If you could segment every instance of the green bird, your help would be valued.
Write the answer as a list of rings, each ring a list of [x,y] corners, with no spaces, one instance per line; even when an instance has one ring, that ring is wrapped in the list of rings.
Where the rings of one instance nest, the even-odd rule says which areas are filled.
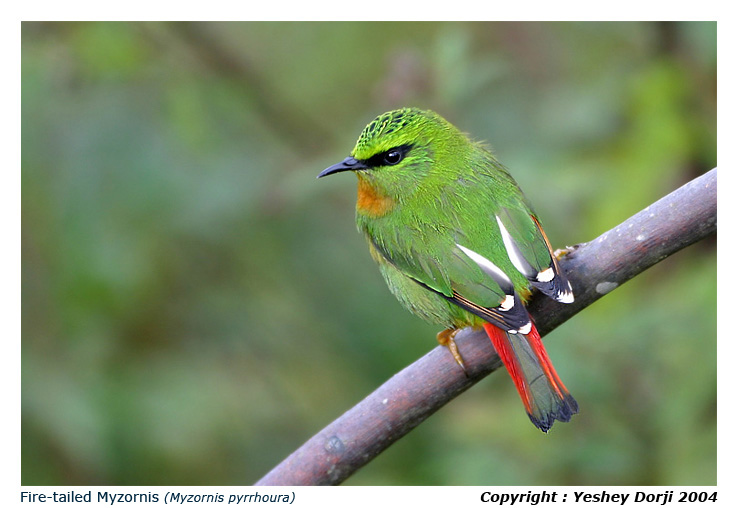
[[[541,431],[548,432],[555,420],[566,422],[578,411],[578,405],[563,384],[548,357],[535,326],[525,306],[533,287],[563,304],[574,300],[571,286],[560,268],[537,217],[517,184],[506,169],[483,144],[474,141],[436,113],[413,108],[405,108],[381,114],[365,127],[349,157],[321,172],[320,177],[351,170],[358,176],[357,226],[367,239],[370,251],[391,291],[408,310],[426,320],[446,327],[437,337],[440,343],[447,346],[463,369],[464,364],[454,342],[454,335],[464,327],[483,327],[513,380],[531,420]]]

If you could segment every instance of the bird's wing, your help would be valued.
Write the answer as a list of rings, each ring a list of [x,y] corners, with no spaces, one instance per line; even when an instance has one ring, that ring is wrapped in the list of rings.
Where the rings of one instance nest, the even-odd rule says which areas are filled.
[[[531,327],[530,317],[517,290],[529,283],[554,299],[564,302],[573,301],[571,287],[559,267],[537,219],[525,209],[500,208],[489,219],[489,225],[475,220],[478,229],[473,233],[452,227],[439,232],[437,224],[420,224],[412,230],[393,231],[390,241],[383,241],[383,237],[369,236],[377,253],[406,276],[427,289],[473,314],[512,333],[528,333]]]
[[[510,277],[494,263],[461,244],[450,243],[447,239],[435,241],[436,237],[409,236],[404,234],[405,248],[397,249],[397,243],[393,243],[394,248],[388,248],[386,244],[376,238],[371,239],[374,251],[401,273],[426,289],[469,312],[511,333],[528,333],[531,327],[530,318]]]
[[[574,301],[571,285],[560,268],[549,242],[536,216],[529,211],[521,208],[505,207],[499,210],[495,217],[508,257],[517,270],[526,277],[530,284],[549,297],[562,303],[570,303]]]

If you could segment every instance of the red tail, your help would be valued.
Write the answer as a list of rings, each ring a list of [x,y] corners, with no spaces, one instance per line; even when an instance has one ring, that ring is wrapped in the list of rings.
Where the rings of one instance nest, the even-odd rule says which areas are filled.
[[[555,420],[566,422],[578,411],[578,404],[568,391],[557,374],[545,350],[538,332],[532,322],[531,332],[527,335],[509,333],[489,323],[484,323],[484,327],[496,350],[514,382],[530,418],[534,425],[543,431],[548,432]]]

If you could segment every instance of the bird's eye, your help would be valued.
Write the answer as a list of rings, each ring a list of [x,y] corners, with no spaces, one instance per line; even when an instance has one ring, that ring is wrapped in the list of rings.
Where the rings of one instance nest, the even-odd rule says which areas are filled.
[[[367,168],[375,168],[385,166],[394,166],[401,162],[412,149],[412,145],[408,144],[403,144],[389,149],[389,150],[383,152],[379,152],[372,156],[366,159],[361,159]]]
[[[393,149],[386,152],[383,158],[383,162],[388,165],[394,165],[399,163],[403,159],[403,154],[398,150]]]

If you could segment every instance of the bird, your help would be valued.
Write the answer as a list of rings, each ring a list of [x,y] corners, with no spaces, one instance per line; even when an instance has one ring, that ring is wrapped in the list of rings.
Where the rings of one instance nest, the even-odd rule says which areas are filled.
[[[532,424],[547,434],[556,420],[566,422],[579,411],[578,404],[562,382],[550,360],[526,305],[535,290],[563,304],[574,302],[573,288],[561,268],[538,218],[515,180],[484,143],[475,140],[433,111],[416,108],[401,108],[379,115],[364,128],[348,158],[321,171],[317,178],[349,171],[357,175],[356,225],[368,242],[371,257],[376,261],[389,288],[405,308],[428,322],[445,327],[437,336],[438,342],[448,348],[458,365],[466,369],[453,337],[465,327],[483,328],[514,382]]]

